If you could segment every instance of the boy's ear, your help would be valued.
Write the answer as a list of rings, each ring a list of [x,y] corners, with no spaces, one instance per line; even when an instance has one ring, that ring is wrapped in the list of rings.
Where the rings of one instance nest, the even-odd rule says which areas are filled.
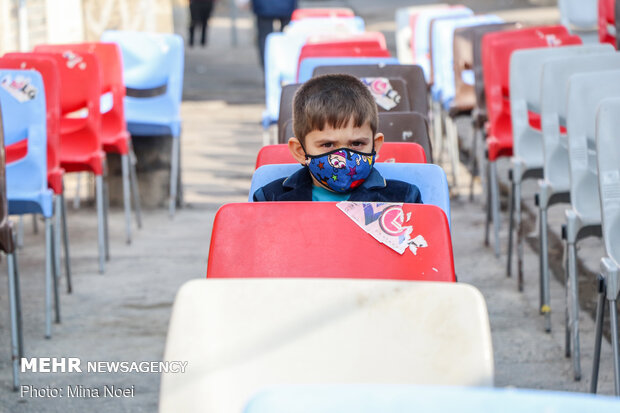
[[[291,137],[288,141],[288,148],[292,155],[297,161],[299,164],[306,165],[305,153],[301,144],[299,140],[295,137]]]
[[[384,135],[381,133],[376,133],[374,139],[374,149],[377,154],[378,154],[384,141]]]

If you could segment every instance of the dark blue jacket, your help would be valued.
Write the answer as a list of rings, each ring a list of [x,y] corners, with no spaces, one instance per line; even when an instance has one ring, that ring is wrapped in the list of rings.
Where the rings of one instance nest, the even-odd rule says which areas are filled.
[[[293,12],[297,7],[297,0],[252,0],[253,11],[257,16],[262,17],[285,18],[290,18]]]
[[[368,178],[358,187],[352,191],[348,201],[422,203],[420,192],[417,186],[397,180],[385,180],[377,170],[373,168]],[[310,173],[305,167],[286,178],[278,179],[258,189],[253,196],[254,201],[312,201],[312,190],[313,184]]]

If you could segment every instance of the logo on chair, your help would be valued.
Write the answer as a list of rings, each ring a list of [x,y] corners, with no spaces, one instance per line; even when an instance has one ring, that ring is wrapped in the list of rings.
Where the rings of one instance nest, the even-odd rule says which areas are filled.
[[[64,52],[63,52],[62,56],[67,60],[66,66],[70,69],[72,69],[77,66],[79,69],[84,70],[86,67],[86,63],[84,62],[82,57],[69,50]]]
[[[23,75],[19,75],[14,78],[10,75],[5,75],[0,81],[0,86],[8,92],[13,97],[21,103],[35,99],[38,92],[36,87],[31,84],[31,78]]]

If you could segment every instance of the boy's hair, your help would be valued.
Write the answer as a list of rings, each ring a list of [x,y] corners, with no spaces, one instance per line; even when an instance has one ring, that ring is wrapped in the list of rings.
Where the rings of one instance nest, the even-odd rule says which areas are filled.
[[[352,118],[355,127],[361,127],[368,121],[374,137],[377,130],[378,118],[378,111],[374,98],[368,89],[360,80],[353,76],[345,74],[329,74],[312,78],[303,84],[296,93],[293,100],[293,131],[297,139],[304,145],[306,135],[315,130],[321,131],[327,126],[337,129],[346,127]]]

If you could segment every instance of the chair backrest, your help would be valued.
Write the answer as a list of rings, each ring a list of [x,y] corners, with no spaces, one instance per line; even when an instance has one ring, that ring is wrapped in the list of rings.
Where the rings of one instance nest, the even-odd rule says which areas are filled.
[[[428,130],[428,125],[426,117],[419,113],[415,112],[403,112],[399,113],[393,112],[379,114],[379,120],[378,131],[384,134],[386,142],[407,142],[418,143],[424,150],[426,156],[427,162],[433,163],[431,142]]]
[[[220,280],[191,280],[181,288],[176,297],[169,327],[164,357],[166,361],[187,360],[185,374],[163,373],[159,403],[160,413],[177,412],[241,412],[250,397],[265,386],[298,384],[345,383],[409,384],[455,386],[493,386],[493,353],[488,314],[483,296],[473,286],[457,283],[431,283],[398,281],[290,279],[254,279]],[[336,411],[367,412],[372,410],[343,408]],[[412,408],[399,411],[418,411]]]
[[[449,225],[444,212],[434,205],[401,204],[392,211],[382,212],[382,204],[358,203],[358,217],[367,223],[354,221],[333,202],[261,202],[228,204],[220,208],[215,217],[211,239],[206,277],[217,278],[258,278],[269,277],[300,278],[357,278],[418,280],[455,282],[452,248]],[[400,254],[369,234],[362,225],[378,227],[377,237],[387,237],[389,233],[406,232],[405,226],[413,226],[410,238],[423,237],[427,246],[414,252],[407,250]],[[335,256],[320,258],[326,251],[333,251]],[[369,260],[360,259],[360,250]],[[376,226],[378,222],[383,223],[381,227]]]
[[[380,162],[421,163],[426,163],[426,156],[423,147],[417,143],[397,142],[384,142],[380,152],[375,161]],[[292,157],[287,144],[276,144],[274,145],[268,145],[261,148],[258,153],[255,168],[269,164],[289,164],[298,162]]]
[[[122,56],[124,82],[126,87],[125,108],[125,116],[128,123],[139,123],[143,120],[140,114],[152,111],[154,107],[163,107],[170,122],[169,128],[174,136],[180,136],[180,106],[183,90],[184,52],[184,43],[182,38],[179,34],[112,30],[102,33],[101,42],[115,42],[120,48]]]
[[[282,86],[281,90],[279,115],[277,119],[278,131],[278,143],[284,143],[293,135],[287,136],[285,133],[285,128],[284,126],[287,121],[292,120],[293,110],[292,105],[294,96],[301,85],[299,82]]]
[[[15,246],[12,235],[11,226],[8,216],[8,209],[7,192],[6,179],[5,156],[5,151],[0,149],[0,247],[6,254],[10,254],[14,252]],[[4,129],[2,117],[1,101],[0,103],[0,147],[4,149]]]
[[[307,44],[302,47],[299,58],[298,65],[298,73],[297,78],[298,82],[303,82],[300,74],[303,63],[307,60],[314,58],[336,58],[340,57],[355,58],[388,58],[392,56],[387,48],[377,47],[376,45],[364,47],[354,46],[344,46],[336,45],[332,47],[325,48],[323,44]]]
[[[398,64],[398,59],[389,56],[389,52],[385,53],[384,49],[376,49],[379,56],[375,57],[358,56],[342,57],[321,57],[307,58],[302,61],[299,68],[297,82],[302,83],[311,78],[315,69],[320,66],[345,65],[385,65]]]
[[[581,44],[580,37],[570,35],[564,26],[558,25],[489,33],[485,34],[482,40],[483,54],[484,78],[487,110],[490,126],[489,135],[499,142],[498,150],[489,150],[489,159],[493,160],[499,156],[512,155],[512,135],[510,119],[509,82],[509,67],[510,57],[515,50],[548,47],[556,47],[568,45]],[[510,153],[501,152],[509,147]]]
[[[429,108],[428,103],[428,94],[426,82],[424,78],[424,74],[420,66],[415,65],[382,64],[376,65],[322,65],[314,69],[313,76],[334,73],[347,73],[359,77],[386,77],[390,78],[399,77],[406,81],[410,106],[412,111],[418,112],[427,116]]]
[[[566,126],[566,118],[568,83],[571,76],[577,73],[597,72],[605,68],[611,70],[620,70],[620,53],[607,53],[594,56],[579,56],[549,60],[543,64],[541,83],[541,121],[543,137],[544,167],[544,177],[551,185],[554,192],[569,192],[570,184],[569,176],[568,147],[566,135],[561,135],[560,126]]]
[[[309,413],[313,412],[336,413],[345,411],[363,413],[377,412],[394,413],[409,411],[432,413],[455,411],[462,413],[477,413],[481,411],[501,411],[507,413],[519,413],[525,411],[532,413],[562,412],[595,412],[612,411],[618,408],[617,400],[608,396],[570,392],[545,391],[511,388],[460,388],[456,387],[371,384],[320,384],[316,385],[301,385],[275,386],[260,392],[248,403],[243,413]]]
[[[48,173],[60,167],[60,91],[61,89],[59,69],[57,65],[57,61],[52,57],[39,55],[35,53],[10,53],[3,56],[0,60],[0,68],[13,69],[30,69],[35,70],[41,74],[45,89],[46,106],[47,120],[46,118],[47,132],[47,167]],[[50,182],[50,186],[54,187],[55,194],[61,192],[62,182]],[[24,154],[15,156],[20,159]],[[7,158],[12,157],[8,153]],[[7,152],[11,149],[7,148]]]
[[[448,4],[441,3],[437,4],[415,6],[411,6],[397,9],[395,13],[396,31],[396,47],[398,60],[402,64],[414,64],[414,58],[411,47],[412,31],[412,21],[415,22],[418,14],[425,10],[436,8],[448,7]]]
[[[264,121],[267,125],[277,120],[281,85],[295,82],[297,74],[299,53],[309,36],[314,34],[333,35],[360,33],[364,31],[364,20],[358,16],[351,18],[315,18],[293,21],[286,27],[284,32],[273,32],[267,36],[265,44],[265,84],[266,112]]]
[[[436,20],[432,28],[431,36],[432,42],[431,58],[433,77],[433,84],[431,87],[431,96],[434,101],[442,102],[447,110],[454,99],[455,91],[454,64],[454,32],[457,28],[471,26],[494,23],[501,23],[504,21],[495,15],[480,15],[474,16],[440,19]]]
[[[598,190],[597,164],[596,160],[595,141],[596,109],[602,100],[609,97],[620,97],[620,70],[614,71],[583,73],[575,74],[569,79],[567,107],[567,126],[569,157],[571,205],[584,222],[600,223],[600,202]]]
[[[47,190],[47,144],[45,88],[42,77],[36,70],[25,70],[0,69],[0,102],[2,113],[4,136],[4,145],[8,146],[23,140],[27,140],[27,152],[24,157],[8,165],[6,169],[7,177],[7,195],[10,200],[12,194],[27,193],[39,193]]]
[[[602,232],[607,256],[614,260],[616,264],[620,264],[620,208],[620,165],[620,141],[617,134],[620,129],[620,98],[616,97],[602,100],[597,111],[596,138],[596,147],[598,174],[598,182],[601,206]]]
[[[420,191],[423,203],[440,207],[445,213],[450,221],[450,205],[449,190],[445,173],[442,168],[434,164],[380,163],[376,163],[374,167],[378,170],[385,179],[394,179],[403,181],[417,186]],[[274,165],[265,165],[256,169],[252,177],[251,186],[248,201],[252,202],[255,191],[267,184],[275,180],[289,176],[299,170],[302,166],[295,164],[278,164]]]
[[[615,0],[598,0],[598,19],[599,41],[602,43],[608,43],[615,47],[616,47],[616,29]]]
[[[333,18],[354,17],[354,13],[352,9],[348,8],[338,7],[330,7],[328,8],[299,8],[294,10],[291,17],[292,21],[300,20],[310,18]]]
[[[560,13],[560,22],[573,34],[580,35],[585,42],[598,42],[598,0],[558,0],[558,6]]]
[[[513,153],[530,167],[543,167],[543,145],[541,132],[530,126],[528,113],[533,112],[537,114],[541,113],[542,68],[545,62],[555,58],[589,55],[595,55],[614,52],[610,45],[593,44],[587,45],[568,46],[557,48],[544,48],[517,50],[510,57],[510,96],[511,118],[513,134]]]
[[[453,17],[474,15],[471,9],[461,6],[451,6],[453,7],[424,10],[416,16],[415,25],[413,29],[413,35],[411,41],[411,48],[413,52],[414,62],[422,67],[425,77],[427,83],[431,83],[431,79],[432,73],[430,69],[431,65],[430,56],[431,51],[430,46],[430,25],[432,20],[439,17]]]

